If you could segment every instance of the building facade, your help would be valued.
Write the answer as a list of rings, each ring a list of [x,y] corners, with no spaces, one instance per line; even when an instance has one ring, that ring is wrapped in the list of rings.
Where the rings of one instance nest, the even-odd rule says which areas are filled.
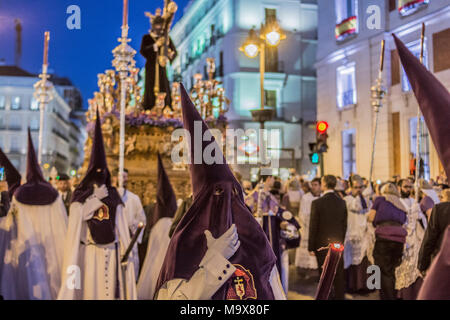
[[[259,129],[259,124],[252,121],[250,110],[260,108],[260,88],[259,57],[252,60],[239,51],[253,26],[256,30],[270,17],[277,19],[286,37],[277,48],[266,51],[266,69],[264,86],[265,96],[265,106],[276,108],[276,118],[264,125],[267,130],[277,129],[279,134],[273,144],[284,150],[275,151],[280,158],[278,174],[286,173],[289,168],[295,168],[298,172],[307,173],[315,170],[309,159],[308,142],[314,141],[314,124],[316,117],[316,76],[314,68],[317,43],[317,1],[266,0],[194,0],[188,5],[183,16],[174,26],[171,35],[179,54],[172,65],[173,79],[184,83],[187,89],[194,85],[194,75],[200,73],[207,79],[206,58],[216,58],[216,77],[223,82],[227,97],[231,100],[230,109],[226,115],[229,121],[230,128]],[[239,165],[234,167],[246,178],[256,178],[257,165]]]
[[[317,61],[317,118],[326,121],[331,125],[328,131],[328,151],[324,156],[325,173],[346,177],[354,172],[369,177],[375,117],[375,113],[371,105],[371,89],[378,75],[382,39],[386,41],[384,68],[382,79],[387,91],[379,116],[373,173],[373,179],[387,180],[394,175],[410,176],[410,160],[416,157],[416,130],[418,105],[400,62],[391,33],[395,33],[409,48],[416,56],[420,56],[421,23],[426,23],[424,54],[424,63],[446,87],[450,89],[450,3],[446,0],[319,0],[319,17]],[[424,178],[434,178],[443,171],[425,125],[422,126],[420,158],[424,161]]]
[[[26,169],[27,141],[27,129],[30,128],[34,145],[37,150],[38,142],[40,120],[39,104],[33,96],[33,85],[40,79],[35,75],[31,74],[15,66],[0,66],[0,145],[11,161],[21,173],[25,173]],[[83,146],[86,135],[83,123],[71,117],[73,109],[70,104],[71,100],[65,100],[64,90],[75,90],[71,83],[63,82],[55,78],[53,94],[53,99],[49,104],[45,112],[45,129],[43,143],[43,160],[44,174],[48,176],[52,167],[55,167],[59,173],[68,173],[72,170],[76,170],[81,166],[83,158]],[[78,106],[74,102],[73,107]]]

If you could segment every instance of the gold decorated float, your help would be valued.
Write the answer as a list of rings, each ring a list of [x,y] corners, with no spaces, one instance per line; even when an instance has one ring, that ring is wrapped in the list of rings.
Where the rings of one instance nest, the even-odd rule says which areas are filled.
[[[127,188],[140,197],[143,204],[147,205],[155,200],[157,176],[157,152],[161,154],[166,170],[178,198],[185,198],[191,194],[191,189],[189,172],[187,164],[172,162],[171,155],[175,145],[181,143],[179,139],[172,140],[172,131],[183,127],[179,89],[180,84],[175,82],[171,87],[172,106],[165,105],[166,92],[160,92],[158,88],[154,89],[155,99],[155,106],[150,110],[143,110],[142,105],[143,92],[140,77],[140,69],[135,67],[134,56],[137,52],[128,45],[128,22],[127,5],[124,5],[124,11],[122,27],[122,35],[119,39],[120,44],[113,50],[114,59],[112,64],[115,68],[98,75],[98,90],[89,101],[89,109],[86,113],[88,138],[84,150],[85,157],[83,166],[79,172],[81,176],[86,170],[89,162],[96,111],[98,108],[101,119],[105,150],[110,171],[115,172],[121,169],[121,159],[124,168],[128,170],[128,183]],[[192,99],[198,110],[210,127],[220,129],[224,134],[227,123],[225,115],[230,102],[225,96],[225,92],[220,81],[214,79],[215,69],[215,60],[208,57],[207,62],[208,79],[203,80],[200,74],[195,75],[196,80],[190,93]],[[173,1],[166,0],[163,12],[164,30],[165,40],[159,51],[159,55],[167,55],[164,43],[168,44],[168,33],[176,6]],[[156,64],[166,63],[167,59],[157,59]]]

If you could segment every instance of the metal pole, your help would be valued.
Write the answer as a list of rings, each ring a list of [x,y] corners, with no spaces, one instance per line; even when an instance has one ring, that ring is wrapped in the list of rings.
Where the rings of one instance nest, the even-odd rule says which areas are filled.
[[[40,115],[39,136],[38,157],[38,161],[41,166],[42,164],[43,150],[45,126],[45,111],[48,104],[53,98],[52,91],[53,87],[52,83],[48,80],[49,76],[47,73],[48,64],[43,64],[42,68],[42,72],[39,76],[40,80],[34,84],[34,97],[39,103]]]
[[[420,168],[420,161],[421,155],[420,157],[421,149],[421,138],[422,140],[421,131],[421,114],[420,107],[418,107],[417,110],[417,115],[416,138],[416,159],[415,182],[415,199],[418,203],[419,199],[419,188]],[[424,49],[425,24],[423,22],[422,24],[421,41],[421,45],[420,62],[423,63]]]
[[[369,186],[371,187],[372,180],[373,176],[373,172],[375,153],[377,135],[379,118],[379,111],[382,106],[382,100],[386,92],[382,86],[382,73],[384,65],[385,40],[382,40],[381,44],[380,63],[378,77],[376,81],[376,85],[371,88],[372,98],[372,105],[374,109],[375,115],[375,119],[374,130],[372,148],[370,169],[369,176]]]
[[[124,0],[122,30],[121,38],[117,39],[120,43],[113,51],[114,59],[112,63],[119,75],[121,88],[120,95],[120,121],[119,144],[119,177],[118,175],[119,188],[123,188],[124,157],[125,141],[125,114],[126,108],[127,86],[127,78],[129,75],[131,68],[135,67],[135,62],[133,58],[136,53],[136,51],[127,44],[131,41],[128,37],[128,1]]]
[[[262,111],[264,109],[265,97],[264,86],[265,66],[265,44],[262,40],[260,46],[260,82],[261,98],[260,107]]]
[[[126,96],[126,90],[127,86],[126,77],[126,73],[123,72],[120,74],[121,86],[120,112],[120,119],[119,154],[119,175],[118,179],[119,183],[119,188],[123,188],[123,183],[124,161],[125,137],[125,118]]]

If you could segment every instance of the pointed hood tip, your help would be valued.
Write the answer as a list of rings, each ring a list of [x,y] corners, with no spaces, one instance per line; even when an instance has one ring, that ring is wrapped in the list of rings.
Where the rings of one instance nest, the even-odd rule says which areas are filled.
[[[168,176],[163,164],[162,158],[159,152],[157,152],[158,166],[157,179],[157,183],[156,202],[154,210],[153,218],[151,222],[149,220],[149,227],[150,229],[156,224],[159,219],[167,217],[168,218],[173,218],[176,212],[177,208],[177,202],[175,193],[171,184]]]
[[[191,142],[191,151],[190,149],[191,161],[196,164],[190,164],[192,186],[194,197],[206,186],[221,181],[229,181],[234,183],[239,188],[240,186],[226,161],[222,151],[218,145],[214,150],[215,150],[221,154],[218,156],[222,158],[222,163],[218,163],[208,164],[204,163],[203,155],[206,147],[212,143],[216,143],[214,137],[209,141],[201,141],[202,158],[200,164],[195,163],[195,150],[197,139],[195,136],[195,122],[198,121],[201,123],[201,131],[202,137],[209,128],[193,103],[183,84],[180,85],[182,110],[183,116],[183,125],[185,130],[189,131]]]
[[[17,188],[14,194],[18,202],[29,205],[49,205],[56,201],[59,194],[52,186],[50,183],[45,180],[38,162],[32,139],[30,128],[28,128],[28,145],[27,162],[26,183]]]

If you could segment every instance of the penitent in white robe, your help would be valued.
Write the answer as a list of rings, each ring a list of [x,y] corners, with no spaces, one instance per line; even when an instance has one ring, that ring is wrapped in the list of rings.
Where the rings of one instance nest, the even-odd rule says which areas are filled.
[[[117,280],[117,275],[119,275],[120,299],[124,299],[123,292],[122,274],[120,268],[120,258],[125,252],[130,242],[130,238],[127,221],[123,213],[123,208],[120,204],[116,210],[116,220],[115,229],[117,242],[105,245],[95,244],[91,237],[87,222],[92,217],[96,210],[90,209],[88,203],[82,204],[78,202],[71,203],[68,230],[64,245],[64,259],[62,273],[62,284],[58,296],[58,300],[111,300],[115,299],[115,292]],[[131,259],[128,265],[126,276],[127,299],[132,300],[137,298],[135,276],[133,263]],[[119,249],[118,253],[116,249],[116,243]],[[120,252],[120,257],[115,257]],[[101,204],[95,207],[100,208]]]
[[[142,267],[137,286],[138,299],[143,300],[152,300],[154,296],[157,282],[166,254],[170,241],[169,233],[172,223],[172,218],[165,217],[158,220],[157,223],[153,226],[149,236],[149,240],[145,257]]]
[[[308,250],[309,228],[311,208],[312,201],[319,198],[312,195],[313,193],[309,192],[303,196],[300,203],[299,214],[299,220],[301,236],[300,246],[296,249],[295,262],[295,266],[300,268],[309,269],[318,269],[316,256],[310,256]]]
[[[63,257],[63,244],[67,229],[67,214],[62,200],[60,196],[50,205],[25,205],[13,198],[10,210],[0,223],[0,230],[2,241],[7,241],[3,246],[2,262],[3,266],[0,275],[0,293],[5,299],[22,300],[43,299],[47,300],[56,299],[61,283],[61,273]]]

